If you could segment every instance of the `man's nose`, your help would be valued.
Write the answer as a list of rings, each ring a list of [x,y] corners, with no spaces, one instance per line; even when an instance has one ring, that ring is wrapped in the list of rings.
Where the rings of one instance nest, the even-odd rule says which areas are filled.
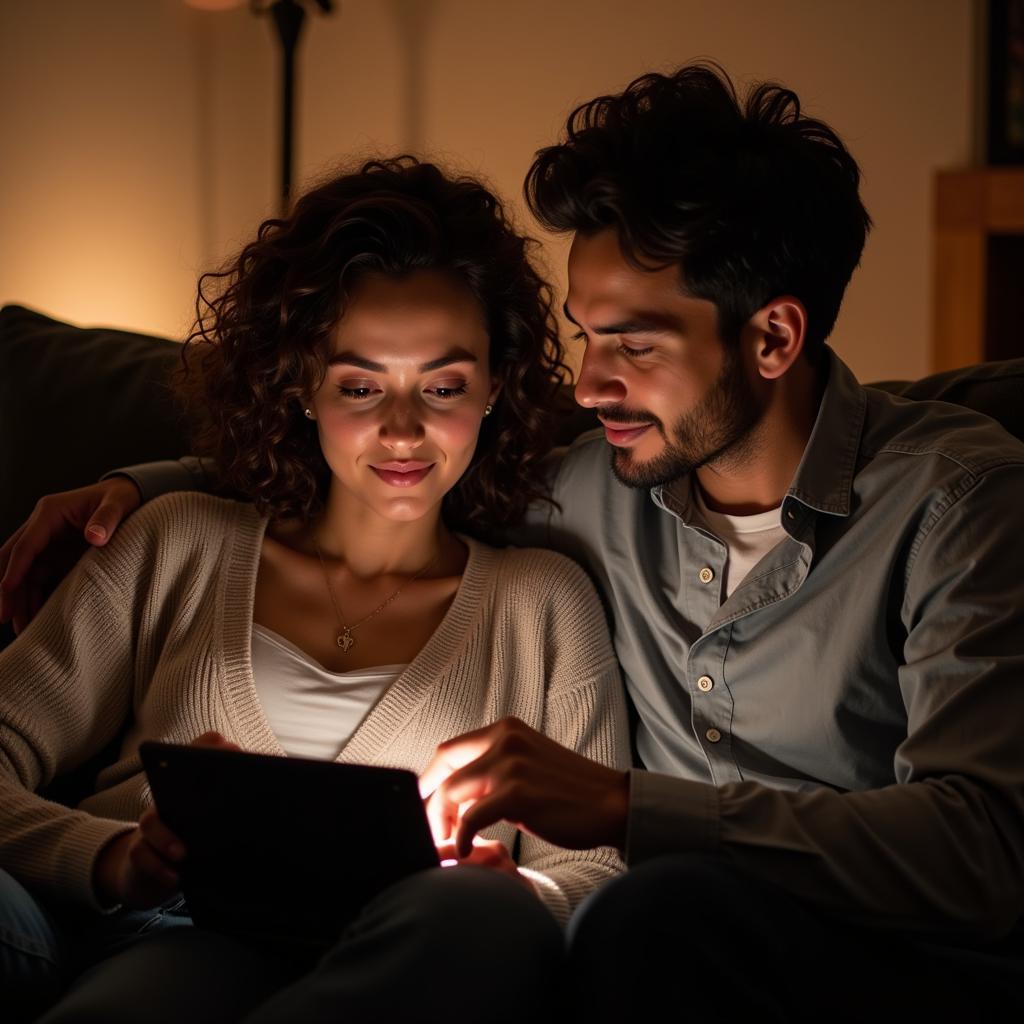
[[[597,351],[595,346],[590,345],[585,352],[575,387],[574,396],[577,403],[585,407],[590,408],[622,402],[626,397],[627,389],[622,379],[614,373],[608,361]]]

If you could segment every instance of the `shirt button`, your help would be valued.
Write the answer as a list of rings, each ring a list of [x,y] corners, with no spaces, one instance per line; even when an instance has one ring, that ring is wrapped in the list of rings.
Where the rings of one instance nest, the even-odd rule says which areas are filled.
[[[698,575],[701,583],[708,584],[714,580],[714,571],[709,567],[702,567],[700,570]]]
[[[697,681],[697,685],[700,690],[705,693],[711,691],[714,685],[713,679],[706,675],[702,675]]]
[[[721,739],[721,733],[716,728],[709,728],[705,734],[708,741],[712,743],[718,743]]]

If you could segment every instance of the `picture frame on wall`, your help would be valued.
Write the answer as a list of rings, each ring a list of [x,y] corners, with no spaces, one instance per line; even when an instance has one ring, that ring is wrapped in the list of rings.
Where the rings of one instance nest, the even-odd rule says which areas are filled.
[[[988,163],[993,165],[1024,164],[1024,0],[989,0],[988,39]]]

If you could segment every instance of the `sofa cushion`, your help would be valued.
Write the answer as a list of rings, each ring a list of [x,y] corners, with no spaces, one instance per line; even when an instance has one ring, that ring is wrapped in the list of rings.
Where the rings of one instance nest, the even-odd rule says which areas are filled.
[[[79,328],[14,304],[0,311],[0,542],[27,517],[39,496],[91,483],[112,467],[180,456],[188,451],[187,428],[165,381],[181,350],[175,342],[142,334],[106,328]],[[915,382],[889,381],[872,385],[912,399],[936,399],[961,404],[993,417],[1018,438],[1024,439],[1024,358],[978,365],[925,377]],[[592,410],[583,410],[572,401],[571,389],[564,388],[560,397],[561,419],[555,440],[561,445],[598,424]]]
[[[30,512],[41,495],[89,484],[113,467],[157,459],[178,457],[188,451],[187,430],[165,381],[175,363],[181,346],[168,340],[106,328],[79,328],[16,305],[0,309],[0,487],[0,541],[5,540]]]
[[[41,496],[91,483],[111,468],[162,458],[176,458],[189,451],[185,423],[166,383],[181,347],[169,340],[107,328],[79,328],[14,304],[0,309],[0,543],[26,519]],[[9,623],[0,627],[0,650],[13,636]]]
[[[166,382],[181,349],[175,342],[142,334],[106,328],[79,328],[13,304],[0,311],[0,542],[25,520],[39,496],[92,483],[111,468],[179,456],[188,452],[188,430]],[[1024,439],[1024,359],[1013,359],[932,375],[913,382],[889,381],[871,385],[913,399],[936,399],[964,405],[994,418],[1018,438]],[[582,432],[598,425],[593,411],[574,405],[570,388],[563,388],[558,407],[563,413],[555,441],[563,445]]]
[[[995,419],[1007,430],[1019,439],[1024,440],[1024,358],[984,363],[931,375],[912,382],[900,381],[877,382],[871,386],[915,400],[939,400],[965,406]]]

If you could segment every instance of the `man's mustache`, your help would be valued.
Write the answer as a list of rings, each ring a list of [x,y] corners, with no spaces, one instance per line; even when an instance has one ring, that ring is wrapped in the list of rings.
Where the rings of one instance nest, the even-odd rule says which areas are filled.
[[[600,418],[617,423],[637,423],[652,424],[664,436],[664,428],[661,420],[652,413],[646,411],[629,409],[623,406],[605,406],[600,408],[599,412]]]

